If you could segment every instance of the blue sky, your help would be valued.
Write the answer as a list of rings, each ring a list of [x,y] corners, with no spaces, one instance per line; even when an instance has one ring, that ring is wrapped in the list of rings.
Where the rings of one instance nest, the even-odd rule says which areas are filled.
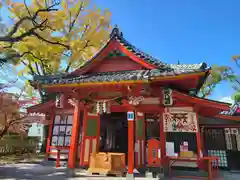
[[[112,24],[118,24],[126,39],[139,48],[159,59],[168,63],[177,63],[178,59],[182,63],[197,63],[206,62],[211,66],[212,64],[225,65],[235,67],[234,63],[230,60],[232,55],[240,54],[240,30],[239,15],[240,0],[152,0],[93,0],[96,4],[102,8],[108,8],[112,13]],[[221,83],[217,88],[211,98],[219,100],[224,97],[230,97],[234,91],[225,83]]]
[[[232,55],[240,54],[240,31],[239,14],[240,0],[113,0],[94,0],[100,7],[107,8],[112,12],[112,20],[113,24],[118,24],[126,39],[141,49],[167,63],[177,63],[178,59],[182,63],[196,63],[205,62],[209,64],[227,65],[236,68],[234,63],[230,60]],[[234,91],[225,82],[217,87],[212,97],[218,100],[224,97],[230,97]]]

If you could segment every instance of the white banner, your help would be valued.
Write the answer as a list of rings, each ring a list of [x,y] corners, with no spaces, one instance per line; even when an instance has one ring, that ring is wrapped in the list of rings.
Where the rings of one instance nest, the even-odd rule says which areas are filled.
[[[192,112],[172,112],[168,113],[164,113],[163,115],[164,127],[164,132],[198,132],[198,126],[197,122],[196,113]]]

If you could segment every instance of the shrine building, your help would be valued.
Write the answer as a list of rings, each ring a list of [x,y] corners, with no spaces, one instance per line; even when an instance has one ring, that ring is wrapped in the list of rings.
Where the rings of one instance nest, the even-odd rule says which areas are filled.
[[[236,115],[239,108],[230,107],[230,104],[199,98],[197,94],[207,78],[211,73],[211,69],[206,63],[194,64],[167,64],[143,52],[125,40],[119,29],[115,26],[108,40],[98,52],[81,67],[68,74],[61,74],[53,76],[34,76],[31,84],[34,88],[43,90],[46,97],[45,102],[28,108],[28,112],[45,113],[50,121],[46,153],[50,159],[56,157],[56,150],[59,150],[61,159],[67,159],[69,170],[81,167],[89,167],[91,155],[101,152],[110,152],[123,153],[126,159],[127,177],[133,176],[133,170],[148,167],[160,167],[166,157],[173,158],[185,158],[187,163],[179,163],[174,166],[197,166],[197,163],[188,162],[188,158],[199,159],[204,157],[215,156],[219,157],[219,167],[229,169],[228,162],[235,164],[234,169],[240,168],[240,164],[234,161],[233,156],[240,154],[240,117]]]

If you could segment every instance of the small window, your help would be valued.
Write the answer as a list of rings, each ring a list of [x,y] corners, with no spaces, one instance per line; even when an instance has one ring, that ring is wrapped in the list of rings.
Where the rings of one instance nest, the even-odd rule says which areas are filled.
[[[64,115],[56,115],[55,118],[53,130],[52,136],[52,140],[51,144],[54,146],[70,146],[70,142],[72,126],[72,116]]]

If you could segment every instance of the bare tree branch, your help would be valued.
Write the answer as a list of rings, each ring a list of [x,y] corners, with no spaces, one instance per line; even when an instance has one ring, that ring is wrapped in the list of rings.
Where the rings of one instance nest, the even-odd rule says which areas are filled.
[[[33,30],[32,35],[33,35],[37,37],[39,39],[50,44],[59,45],[64,47],[68,49],[70,49],[70,46],[68,45],[66,45],[62,43],[58,42],[54,42],[46,39],[42,37],[37,33],[34,31]]]
[[[76,22],[76,21],[78,18],[80,14],[83,9],[83,7],[84,3],[82,2],[79,7],[77,11],[76,15],[73,21],[71,23],[71,11],[70,14],[70,22],[69,31],[70,33],[73,28]]]
[[[48,26],[47,25],[47,19],[44,20],[40,23],[37,22],[37,18],[41,12],[47,12],[56,11],[59,9],[55,8],[53,8],[60,4],[58,3],[60,2],[55,3],[52,5],[44,9],[40,9],[35,12],[34,15],[31,15],[30,11],[27,6],[26,1],[24,1],[25,6],[28,12],[28,16],[23,17],[17,22],[16,23],[12,29],[8,34],[4,36],[0,36],[0,42],[7,42],[11,43],[10,48],[12,47],[13,43],[17,42],[22,41],[25,37],[34,36],[43,41],[50,44],[59,45],[69,49],[69,46],[59,42],[55,42],[44,38],[37,33],[37,30],[41,30],[42,31],[47,28],[50,28],[52,31],[52,28]],[[31,21],[33,25],[34,26],[27,31],[17,36],[14,36],[14,35],[18,30],[23,23],[25,21]]]

